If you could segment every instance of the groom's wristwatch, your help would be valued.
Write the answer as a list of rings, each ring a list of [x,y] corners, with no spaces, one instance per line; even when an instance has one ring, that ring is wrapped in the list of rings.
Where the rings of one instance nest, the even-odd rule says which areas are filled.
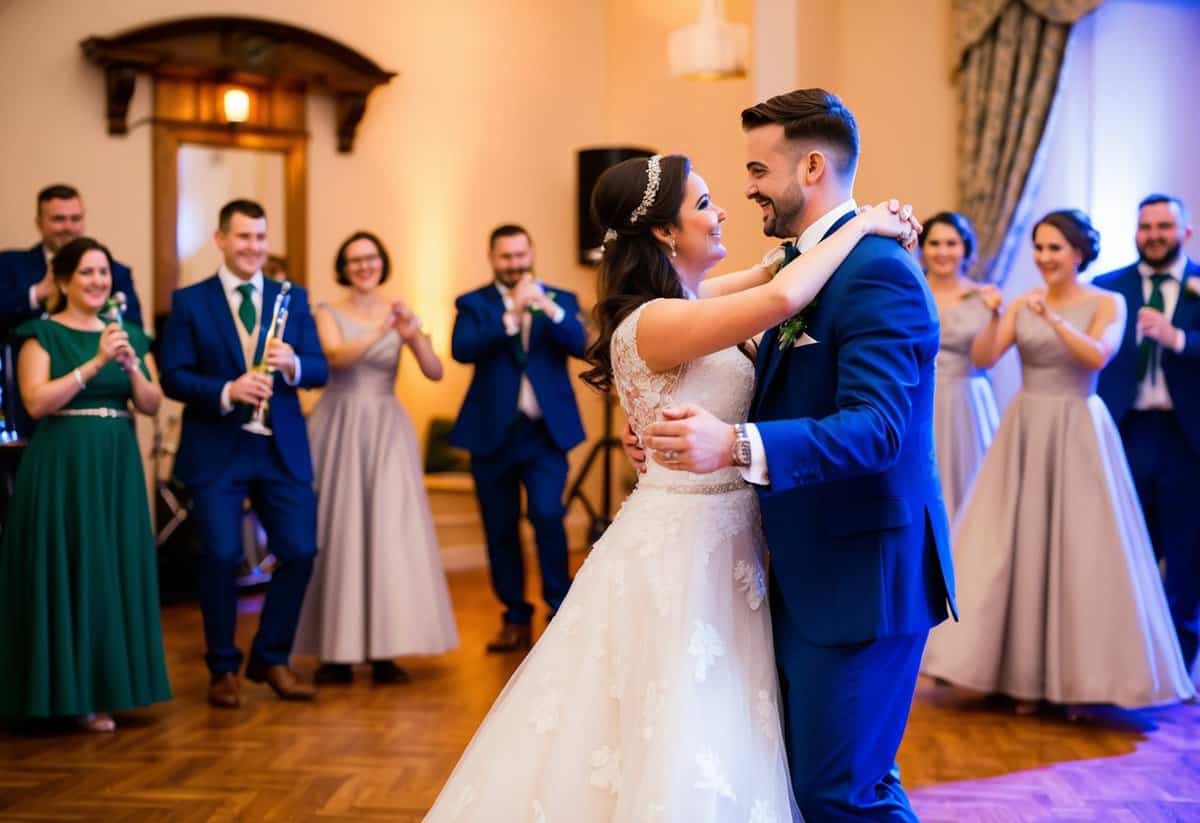
[[[745,468],[751,466],[751,443],[745,424],[738,423],[734,425],[735,438],[731,448],[731,462],[734,467]]]

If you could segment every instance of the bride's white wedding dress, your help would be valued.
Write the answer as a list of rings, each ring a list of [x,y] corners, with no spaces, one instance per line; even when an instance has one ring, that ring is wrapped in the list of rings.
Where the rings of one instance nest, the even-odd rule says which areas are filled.
[[[790,789],[782,735],[757,499],[735,468],[704,476],[669,471],[653,462],[579,572],[557,616],[495,702],[425,820],[552,823],[601,821],[679,823],[765,823],[798,819]],[[635,431],[642,432],[667,404],[696,403],[729,422],[745,421],[754,385],[754,364],[736,348],[722,351],[663,374],[652,374],[637,353],[636,332],[643,305],[620,324],[611,341],[616,391]]]

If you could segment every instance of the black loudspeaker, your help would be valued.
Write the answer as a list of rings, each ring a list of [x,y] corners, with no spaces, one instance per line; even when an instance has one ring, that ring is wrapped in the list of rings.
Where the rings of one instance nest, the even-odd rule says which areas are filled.
[[[608,147],[578,150],[578,178],[577,221],[579,262],[584,265],[595,265],[600,259],[604,228],[596,225],[591,217],[590,202],[593,189],[600,175],[609,168],[625,160],[653,155],[654,151],[633,147]]]

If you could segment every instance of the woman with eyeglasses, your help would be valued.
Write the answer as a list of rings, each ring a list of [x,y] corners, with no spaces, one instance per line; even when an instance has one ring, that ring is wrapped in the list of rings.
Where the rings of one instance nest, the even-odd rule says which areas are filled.
[[[385,298],[380,288],[390,275],[391,260],[380,238],[361,230],[343,241],[334,260],[338,283],[350,290],[343,302],[319,305],[314,318],[330,370],[330,380],[308,423],[318,498],[318,557],[302,611],[296,642],[298,652],[316,654],[321,662],[315,681],[326,684],[351,683],[354,664],[370,661],[375,683],[403,683],[410,677],[392,658],[443,653],[457,646],[457,632],[424,481],[418,444],[411,420],[393,394],[402,351],[409,349],[426,379],[440,381],[443,367],[419,318],[404,301]]]

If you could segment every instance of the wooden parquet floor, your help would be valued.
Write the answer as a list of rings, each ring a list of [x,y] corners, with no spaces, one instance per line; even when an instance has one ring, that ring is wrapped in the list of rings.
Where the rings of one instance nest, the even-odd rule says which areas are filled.
[[[463,644],[457,652],[439,658],[402,661],[415,678],[404,686],[374,686],[363,669],[352,687],[324,687],[314,704],[281,703],[263,686],[244,684],[242,709],[224,712],[207,706],[199,611],[190,603],[166,608],[163,615],[174,701],[120,717],[115,735],[88,735],[70,729],[0,730],[0,821],[419,821],[491,702],[519,661],[483,654],[483,644],[496,627],[497,612],[483,571],[467,570],[450,575]],[[1084,725],[1052,717],[1016,717],[1010,709],[922,682],[899,760],[919,814],[928,823],[1046,821],[1200,821],[1200,706],[1141,712],[1104,711]],[[238,636],[245,648],[257,623],[257,599],[246,599]],[[317,662],[300,656],[296,668],[310,674]]]

